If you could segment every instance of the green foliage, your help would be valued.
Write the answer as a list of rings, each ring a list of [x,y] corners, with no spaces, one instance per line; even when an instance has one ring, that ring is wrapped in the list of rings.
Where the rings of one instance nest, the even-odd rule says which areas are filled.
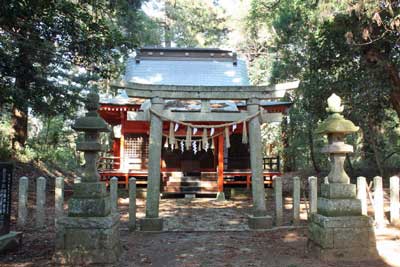
[[[31,0],[27,1],[6,1],[2,6],[0,13],[0,108],[12,110],[14,134],[12,147],[16,148],[15,144],[19,143],[23,148],[27,135],[27,117],[32,114],[50,117],[61,114],[68,117],[75,112],[80,105],[82,89],[94,83],[107,89],[110,80],[118,77],[123,69],[122,59],[127,57],[134,47],[148,42],[155,43],[160,41],[154,34],[143,34],[145,29],[152,29],[156,26],[139,9],[141,4],[141,0],[95,1],[38,1]]]
[[[220,47],[226,40],[226,36],[228,32],[227,19],[224,9],[215,1],[209,0],[198,1],[186,0],[165,0],[161,1],[154,1],[154,9],[164,14],[156,19],[160,26],[160,32],[163,34],[162,39],[167,47],[171,46],[184,47]]]
[[[0,113],[0,161],[5,161],[11,158],[11,145],[9,141],[11,138],[11,126],[10,121],[7,115],[7,114]]]
[[[345,106],[345,116],[352,120],[361,127],[360,133],[350,137],[348,141],[356,146],[356,151],[349,163],[353,163],[355,167],[371,166],[377,173],[383,174],[397,164],[399,132],[398,117],[392,108],[400,114],[396,103],[400,103],[400,99],[396,93],[400,91],[400,79],[398,85],[391,72],[395,71],[397,76],[399,54],[398,41],[400,22],[398,1],[354,1],[350,3],[343,1],[288,1],[253,0],[247,20],[249,27],[248,38],[257,38],[257,51],[268,51],[267,55],[254,53],[251,69],[254,74],[251,79],[258,83],[266,83],[259,75],[270,71],[270,83],[297,79],[301,81],[300,86],[290,98],[294,103],[282,128],[284,135],[283,151],[287,169],[294,170],[311,166],[319,172],[321,166],[327,166],[326,157],[318,153],[325,140],[315,135],[314,129],[327,115],[325,110],[327,98],[334,92],[343,98]],[[261,33],[268,38],[260,39]],[[272,62],[267,65],[258,62]]]

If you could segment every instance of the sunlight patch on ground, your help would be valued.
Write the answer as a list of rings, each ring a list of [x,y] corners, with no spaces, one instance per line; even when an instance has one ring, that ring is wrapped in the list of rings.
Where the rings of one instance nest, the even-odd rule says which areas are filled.
[[[377,248],[380,255],[383,260],[388,264],[393,267],[400,267],[400,228],[389,228],[375,229],[377,244]]]
[[[293,242],[297,241],[301,238],[298,234],[297,232],[290,232],[286,234],[283,238],[283,242]]]

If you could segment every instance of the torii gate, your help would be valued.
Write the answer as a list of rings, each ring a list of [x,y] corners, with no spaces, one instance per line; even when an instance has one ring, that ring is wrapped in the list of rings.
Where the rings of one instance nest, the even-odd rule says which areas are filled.
[[[252,177],[253,214],[249,216],[249,228],[254,229],[264,229],[272,227],[272,217],[267,215],[263,176],[261,135],[260,122],[272,122],[280,120],[281,113],[266,113],[260,112],[260,100],[267,99],[274,99],[279,97],[279,92],[268,86],[183,86],[161,85],[149,85],[122,82],[113,84],[113,88],[124,89],[130,97],[150,99],[152,112],[141,111],[135,112],[129,111],[127,116],[129,121],[150,121],[148,176],[146,207],[146,216],[140,221],[141,231],[161,231],[163,226],[163,219],[159,217],[160,181],[160,165],[162,145],[162,128],[163,122],[162,117],[156,114],[160,114],[173,120],[197,122],[203,121],[216,122],[224,121],[231,122],[243,120],[250,117],[248,125],[250,152],[250,162]],[[186,100],[201,100],[201,112],[175,112],[164,109],[165,99]],[[246,100],[246,111],[236,112],[210,112],[209,100]],[[220,169],[217,176],[223,176]],[[223,177],[218,177],[218,181],[222,181]]]

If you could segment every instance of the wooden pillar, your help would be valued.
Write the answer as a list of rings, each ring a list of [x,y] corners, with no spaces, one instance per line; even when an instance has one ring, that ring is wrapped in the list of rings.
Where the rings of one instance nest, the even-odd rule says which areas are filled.
[[[125,138],[124,140],[125,131],[126,113],[123,111],[121,111],[121,128],[120,145],[120,153],[119,153],[120,158],[119,162],[120,161],[119,169],[124,170],[125,170],[124,150],[124,148]]]
[[[246,188],[249,189],[250,189],[251,183],[251,175],[246,175]]]
[[[218,177],[218,187],[217,200],[225,200],[224,191],[223,184],[224,186],[224,176],[223,178],[224,172],[224,137],[223,135],[219,135],[218,138],[218,165],[217,169]]]
[[[213,153],[214,157],[214,166],[217,171],[218,168],[218,148],[217,141],[218,143],[218,138],[214,137],[213,136],[214,146],[215,146],[214,149]],[[210,145],[211,147],[211,144]]]

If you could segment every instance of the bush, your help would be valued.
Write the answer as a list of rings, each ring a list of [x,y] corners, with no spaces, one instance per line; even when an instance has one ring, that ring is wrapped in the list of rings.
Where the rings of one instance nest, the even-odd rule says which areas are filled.
[[[0,117],[0,161],[5,161],[10,159],[12,154],[11,151],[11,143],[10,141],[12,136],[11,135],[12,133],[10,121],[9,117],[4,114],[1,114]]]

